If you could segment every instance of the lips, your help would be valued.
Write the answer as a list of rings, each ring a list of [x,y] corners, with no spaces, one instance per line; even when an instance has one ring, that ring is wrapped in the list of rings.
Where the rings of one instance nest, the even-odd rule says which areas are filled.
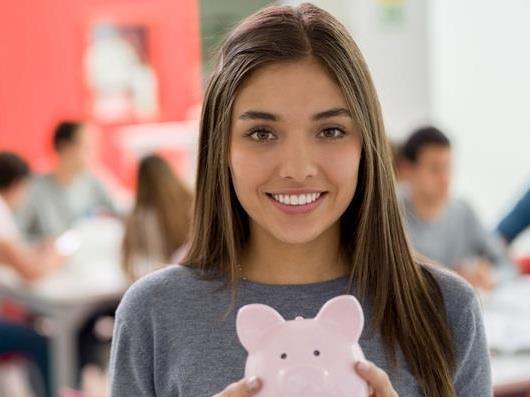
[[[327,196],[327,192],[322,192],[318,198],[314,201],[308,203],[302,204],[288,204],[278,201],[269,193],[267,193],[267,196],[271,202],[275,207],[279,209],[283,212],[289,214],[296,214],[307,213],[313,210],[318,207]],[[314,190],[313,193],[317,193]]]
[[[268,196],[273,198],[277,201],[283,204],[288,205],[301,205],[308,204],[315,201],[320,197],[322,193],[319,192],[315,193],[310,193],[294,195],[280,194],[273,194]]]

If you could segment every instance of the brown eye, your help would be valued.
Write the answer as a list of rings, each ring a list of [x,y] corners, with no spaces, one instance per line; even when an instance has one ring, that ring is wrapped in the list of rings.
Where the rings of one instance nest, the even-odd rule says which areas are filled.
[[[319,356],[320,355],[320,351],[319,350],[316,350],[312,353],[316,356]]]
[[[280,359],[286,359],[287,358],[287,354],[286,353],[282,353],[280,357],[282,358]]]
[[[263,129],[256,129],[258,130],[254,130],[247,134],[248,137],[253,140],[257,142],[261,143],[269,141],[272,141],[276,139],[276,136],[271,132],[267,130]]]
[[[327,139],[338,139],[342,138],[342,137],[347,134],[341,129],[332,127],[334,128],[328,128],[323,130],[319,133],[319,137]]]

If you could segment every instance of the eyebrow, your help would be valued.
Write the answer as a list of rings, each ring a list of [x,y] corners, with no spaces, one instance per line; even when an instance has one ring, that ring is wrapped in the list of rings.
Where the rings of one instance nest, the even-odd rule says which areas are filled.
[[[241,114],[239,117],[240,120],[256,120],[277,121],[281,121],[281,116],[271,113],[260,111],[249,110]],[[331,109],[317,113],[312,116],[312,120],[316,121],[324,119],[329,118],[340,116],[352,118],[350,111],[344,108],[333,108]]]

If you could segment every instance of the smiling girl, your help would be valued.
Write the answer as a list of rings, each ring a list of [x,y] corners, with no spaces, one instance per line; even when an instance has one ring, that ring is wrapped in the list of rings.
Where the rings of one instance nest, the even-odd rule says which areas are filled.
[[[186,397],[219,397],[260,395],[260,378],[243,379],[246,353],[236,337],[235,318],[238,308],[249,303],[264,303],[274,308],[286,319],[314,317],[328,299],[346,293],[354,294],[362,303],[367,323],[359,342],[370,362],[351,363],[352,368],[368,381],[375,396],[483,397],[491,395],[490,370],[482,320],[477,300],[471,288],[457,277],[415,259],[406,240],[396,198],[393,174],[379,103],[363,57],[346,29],[328,13],[308,3],[298,7],[274,6],[261,11],[245,20],[230,34],[220,50],[217,65],[206,90],[201,120],[195,211],[189,251],[181,266],[169,268],[145,277],[130,288],[118,309],[110,365],[111,397],[131,396]]]

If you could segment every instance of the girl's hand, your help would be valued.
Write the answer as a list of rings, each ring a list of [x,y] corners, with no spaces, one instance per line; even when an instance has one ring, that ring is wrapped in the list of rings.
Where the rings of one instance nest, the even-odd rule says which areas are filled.
[[[223,391],[212,397],[248,397],[253,396],[260,390],[261,386],[261,381],[256,377],[252,377],[248,379],[243,379],[226,387]]]
[[[377,397],[398,397],[397,393],[394,389],[387,374],[382,370],[369,361],[358,361],[355,365],[356,370],[363,379],[366,380],[371,390],[370,396]]]

